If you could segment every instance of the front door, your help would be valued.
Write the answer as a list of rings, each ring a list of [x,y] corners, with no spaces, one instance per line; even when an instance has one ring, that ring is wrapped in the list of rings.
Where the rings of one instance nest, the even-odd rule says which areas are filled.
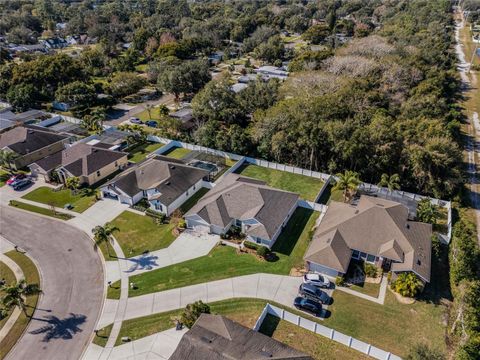
[[[383,261],[382,266],[382,270],[383,268],[384,272],[389,272],[390,270],[392,261],[390,259],[384,258]]]

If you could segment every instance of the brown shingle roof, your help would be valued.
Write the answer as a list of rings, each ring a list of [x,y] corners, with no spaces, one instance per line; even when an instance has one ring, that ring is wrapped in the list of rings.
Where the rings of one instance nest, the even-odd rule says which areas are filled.
[[[272,239],[278,230],[282,225],[292,207],[297,203],[299,196],[297,194],[268,187],[264,182],[240,176],[237,174],[228,174],[225,178],[202,198],[186,215],[187,216],[196,214],[210,224],[224,228],[234,219],[242,220],[255,219],[258,223],[251,226],[246,232],[249,235],[265,239]]]
[[[408,221],[408,209],[399,203],[374,197],[362,196],[356,206],[332,201],[320,224],[314,234],[312,242],[305,255],[304,260],[311,261],[327,266],[332,263],[331,255],[324,248],[328,246],[338,259],[345,259],[347,252],[344,247],[336,247],[327,244],[328,234],[337,230],[349,249],[361,251],[373,255],[386,257],[395,261],[403,261],[392,265],[392,271],[413,271],[427,281],[430,281],[431,243],[432,226],[428,224]],[[331,267],[339,271],[346,272],[349,264],[341,261],[341,266]]]
[[[22,127],[16,127],[0,135],[0,149],[3,149],[7,147],[19,155],[25,155],[29,153],[43,148],[68,138],[67,136],[61,135],[51,132]]]
[[[253,330],[247,328],[225,317],[218,315],[202,314],[194,325],[182,338],[177,348],[170,358],[170,360],[258,360],[267,359],[286,360],[290,359],[303,360],[313,360],[311,357],[269,337]]]

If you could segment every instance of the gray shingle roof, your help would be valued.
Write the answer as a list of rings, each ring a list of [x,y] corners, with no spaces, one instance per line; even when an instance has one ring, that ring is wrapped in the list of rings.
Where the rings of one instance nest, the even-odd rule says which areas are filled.
[[[203,197],[185,216],[196,214],[210,224],[224,228],[234,219],[242,220],[255,219],[260,223],[250,227],[246,232],[249,235],[265,239],[272,239],[286,218],[289,212],[297,202],[299,197],[297,194],[276,189],[267,186],[264,182],[240,176],[237,174],[228,174],[225,178]]]
[[[0,150],[7,147],[16,153],[22,155],[38,150],[63,140],[68,138],[68,136],[61,135],[54,133],[30,128],[20,127],[16,127],[0,135]]]
[[[325,265],[341,272],[347,272],[348,262],[344,260],[350,257],[350,251],[354,249],[373,255],[386,257],[399,262],[392,264],[392,271],[413,271],[427,281],[430,281],[431,259],[431,241],[432,229],[431,225],[408,220],[408,209],[400,203],[363,195],[356,206],[332,201],[325,215],[315,232],[311,243],[304,257],[305,260]],[[342,238],[346,246],[334,246],[336,242],[330,243],[333,234]],[[334,257],[340,260],[336,263],[331,259]]]
[[[218,315],[202,314],[194,325],[182,338],[177,348],[169,360],[256,360],[267,359],[286,360],[290,359],[303,360],[313,360],[311,357],[301,352],[256,331],[247,328],[225,317]]]
[[[105,185],[114,185],[128,195],[132,197],[143,190],[156,189],[159,193],[154,197],[159,200],[162,204],[169,205],[183,193],[185,192],[200,180],[208,176],[208,171],[182,164],[177,161],[168,161],[163,157],[154,157],[142,162],[120,174]]]

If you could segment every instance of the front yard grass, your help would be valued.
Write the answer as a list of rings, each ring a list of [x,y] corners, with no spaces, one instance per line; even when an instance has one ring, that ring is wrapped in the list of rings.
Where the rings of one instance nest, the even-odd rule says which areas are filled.
[[[132,162],[136,163],[141,161],[145,159],[147,155],[148,155],[158,149],[165,145],[162,143],[146,143],[140,145],[136,147],[130,152],[129,161]]]
[[[75,195],[71,190],[67,189],[56,191],[48,187],[40,187],[23,196],[22,198],[33,201],[49,205],[53,203],[56,207],[63,208],[67,204],[71,204],[74,212],[82,213],[96,202],[95,194],[85,194],[80,188]]]
[[[4,358],[22,335],[29,322],[31,317],[33,314],[37,304],[39,295],[32,295],[26,297],[26,312],[22,312],[17,320],[11,329],[0,343],[0,359]],[[24,274],[26,282],[29,284],[39,284],[41,287],[39,273],[34,263],[25,255],[14,250],[4,254],[11,258],[22,270]]]
[[[162,119],[162,115],[160,113],[160,108],[158,107],[153,107],[150,112],[151,112],[151,119],[147,110],[145,110],[135,115],[135,117],[139,118],[142,121],[148,121],[152,120],[157,121]]]
[[[172,147],[172,148],[163,154],[162,155],[170,157],[176,159],[181,159],[191,152],[191,150],[184,148],[176,147]]]
[[[97,332],[96,332],[92,342],[97,345],[102,346],[100,347],[105,347],[111,332],[113,325],[114,324],[111,324],[101,329]]]
[[[130,277],[130,281],[136,284],[136,289],[129,289],[129,296],[137,296],[160,291],[238,276],[252,274],[261,272],[287,275],[293,267],[301,267],[303,263],[303,257],[313,234],[312,229],[319,215],[318,212],[298,207],[272,249],[276,254],[279,260],[271,262],[263,261],[250,254],[237,254],[236,249],[226,246],[219,246],[213,249],[209,255]],[[119,281],[108,290],[107,298],[119,298],[120,290]]]
[[[350,348],[342,344],[329,339],[323,336],[310,331],[269,314],[268,313],[259,331],[260,332],[298,350],[310,355],[315,359],[322,360],[324,359],[337,360],[351,359],[362,360],[372,359],[356,350]]]
[[[68,220],[74,217],[71,215],[59,212],[58,211],[54,213],[51,209],[39,207],[34,205],[24,203],[20,201],[12,200],[9,203],[10,206],[21,209],[52,217],[63,220]]]
[[[370,296],[377,297],[379,296],[380,284],[363,282],[364,283],[360,285],[358,284],[349,286],[350,289]]]
[[[192,196],[180,207],[180,211],[184,214],[194,206],[209,190],[210,189],[205,188],[201,188]]]
[[[173,223],[157,225],[154,221],[152,217],[139,215],[130,211],[125,211],[111,222],[112,225],[118,227],[119,231],[115,232],[114,236],[118,242],[126,256],[131,257],[139,255],[146,251],[152,251],[168,247],[176,238],[172,233],[175,226]]]
[[[255,165],[250,164],[246,165],[243,165],[235,172],[245,176],[254,178],[265,181],[269,186],[291,192],[299,193],[300,197],[310,201],[314,201],[318,193],[324,184],[322,180],[304,175],[290,173],[285,171],[277,170]]]

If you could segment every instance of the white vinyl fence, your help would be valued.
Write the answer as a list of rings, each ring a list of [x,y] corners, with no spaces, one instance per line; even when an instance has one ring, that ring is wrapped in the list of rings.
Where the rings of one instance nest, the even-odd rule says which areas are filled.
[[[262,312],[253,329],[258,332],[266,316],[269,314],[289,322],[293,324],[337,342],[375,358],[381,360],[401,360],[401,358],[391,353],[354,338],[310,320],[304,318],[277,307],[270,304],[267,304]]]
[[[252,164],[264,167],[307,176],[319,179],[325,182],[317,195],[315,202],[316,203],[330,183],[336,180],[335,176],[323,173],[288,165],[275,163],[260,159],[248,157],[244,157],[240,155],[209,148],[198,145],[191,144],[169,139],[156,136],[149,135],[146,140],[167,144],[156,151],[152,154],[162,154],[174,147],[180,147],[192,150],[205,152],[228,158],[238,162],[222,176],[219,180],[226,174],[235,171],[239,167],[246,162]],[[420,201],[421,199],[428,198],[435,205],[446,208],[448,213],[448,230],[447,234],[440,235],[440,239],[448,244],[451,238],[452,219],[451,216],[451,203],[446,201],[398,190],[390,191],[386,188],[379,187],[375,185],[366,183],[362,183],[358,189],[370,193],[374,193],[382,197],[388,196],[389,199],[400,201],[405,200]]]

